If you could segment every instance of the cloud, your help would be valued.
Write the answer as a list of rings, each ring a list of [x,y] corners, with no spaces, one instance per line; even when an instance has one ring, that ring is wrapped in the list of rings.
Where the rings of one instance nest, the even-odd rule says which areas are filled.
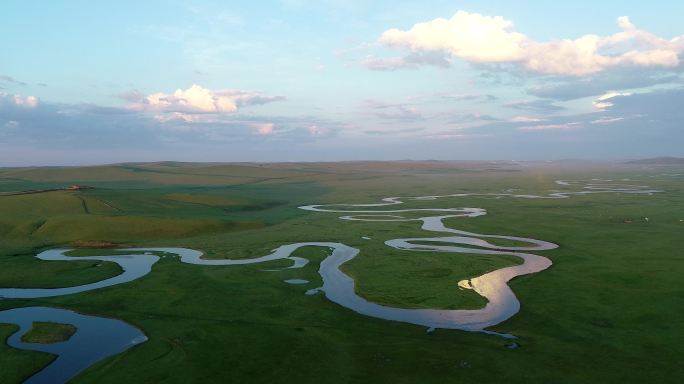
[[[40,101],[38,97],[0,94],[0,122],[14,121],[15,129],[4,134],[3,145],[24,145],[32,148],[59,147],[81,148],[85,147],[109,147],[119,145],[140,146],[148,141],[153,123],[149,118],[118,108],[104,107],[87,104],[60,104]]]
[[[493,116],[476,112],[456,112],[452,113],[446,114],[447,122],[453,124],[479,123],[484,122],[498,121],[499,119]]]
[[[417,69],[424,65],[430,65],[443,68],[447,68],[451,66],[450,60],[442,54],[438,52],[413,52],[401,57],[383,58],[379,58],[371,55],[365,58],[361,63],[368,69],[380,71],[390,71],[402,69]]]
[[[445,100],[462,101],[494,101],[498,99],[498,97],[494,95],[490,94],[482,94],[471,93],[467,94],[443,94],[437,95],[441,98]]]
[[[472,63],[517,65],[536,73],[569,76],[587,76],[618,67],[649,67],[674,68],[680,64],[679,56],[684,50],[684,35],[668,40],[636,28],[626,16],[619,17],[617,22],[622,31],[605,37],[589,34],[577,38],[545,42],[537,42],[520,33],[513,30],[513,23],[500,16],[489,16],[459,11],[449,19],[440,18],[416,24],[408,30],[390,29],[380,35],[379,42],[387,47],[400,48],[409,52],[402,58],[376,59],[372,62],[365,61],[365,65],[372,69],[394,69],[424,65],[434,65],[432,61],[417,62],[413,57],[427,55],[440,58],[439,63],[447,63],[456,58]]]
[[[611,95],[608,99],[610,104],[599,110],[587,113],[555,115],[545,116],[544,121],[530,123],[506,121],[494,122],[478,127],[462,129],[463,133],[479,133],[491,135],[490,144],[504,149],[505,153],[518,153],[517,157],[530,155],[551,158],[624,158],[661,156],[667,154],[674,156],[684,156],[681,144],[684,140],[684,131],[681,127],[681,123],[684,119],[684,110],[681,106],[681,101],[684,97],[684,87],[675,89],[659,90],[630,94]]]
[[[119,96],[130,101],[128,108],[136,111],[191,114],[216,113],[236,113],[240,107],[264,104],[285,99],[281,96],[270,96],[255,92],[236,90],[221,90],[215,91],[204,88],[198,85],[193,85],[186,90],[178,89],[172,94],[160,92],[145,96],[135,91],[123,94]]]
[[[488,138],[492,136],[488,134],[472,134],[464,133],[459,130],[454,131],[448,131],[436,132],[425,136],[426,139],[431,140],[464,140],[477,139]]]
[[[405,103],[398,103],[392,104],[370,99],[366,99],[361,103],[361,108],[370,110],[372,115],[380,119],[393,120],[410,121],[421,120],[425,118],[423,116],[414,105]]]
[[[6,148],[16,145],[31,148],[129,148],[162,148],[166,145],[181,145],[185,143],[196,145],[216,146],[222,143],[245,144],[276,140],[285,143],[314,141],[333,137],[349,126],[340,122],[313,116],[246,115],[240,112],[230,113],[207,113],[188,108],[192,113],[174,112],[167,108],[139,111],[126,107],[109,107],[90,104],[72,104],[40,102],[37,97],[26,97],[0,92],[0,146]],[[262,102],[259,100],[249,100],[246,104]],[[235,103],[239,106],[247,101],[243,100]]]
[[[363,133],[370,135],[374,135],[385,136],[389,135],[408,134],[414,133],[422,131],[426,131],[424,127],[411,127],[407,128],[396,129],[396,128],[386,130],[372,129],[363,131]]]
[[[550,101],[542,99],[538,99],[534,100],[525,100],[508,102],[503,106],[514,109],[530,111],[539,112],[547,112],[547,113],[560,111],[565,109],[564,107],[560,106],[554,104]]]
[[[12,77],[4,75],[0,75],[0,84],[2,84],[21,85],[22,86],[27,85],[27,83],[17,80]]]
[[[545,119],[522,116],[517,116],[510,119],[511,122],[518,123],[527,123],[538,122],[545,121],[543,120]]]
[[[610,124],[622,121],[626,118],[622,117],[603,117],[598,119],[590,121],[590,124]]]
[[[552,124],[535,125],[529,126],[523,126],[518,128],[519,130],[524,131],[537,131],[560,130],[569,130],[578,128],[581,124],[578,122],[568,122],[570,123]]]
[[[166,123],[176,121],[181,121],[187,123],[194,123],[200,121],[200,116],[194,115],[178,112],[170,112],[172,113],[160,114],[154,115],[153,118],[157,121],[161,123]]]
[[[131,90],[127,91],[115,94],[114,96],[130,103],[141,103],[145,100],[145,95],[141,92],[137,90]]]
[[[339,123],[314,117],[304,116],[295,117],[273,116],[252,116],[236,114],[190,114],[174,113],[153,116],[155,122],[154,127],[155,131],[167,140],[201,142],[236,142],[243,141],[247,142],[269,138],[286,141],[332,137],[345,127]]]
[[[551,159],[556,158],[612,158],[645,157],[664,155],[682,156],[684,109],[680,106],[684,96],[684,88],[665,90],[657,90],[609,98],[611,106],[590,113],[574,114],[567,111],[562,115],[543,115],[544,122],[499,120],[457,129],[438,120],[418,127],[404,126],[393,121],[385,125],[372,123],[361,127],[315,116],[247,115],[243,112],[219,114],[187,114],[196,121],[188,122],[182,116],[163,122],[156,119],[156,113],[139,113],[122,107],[118,113],[112,108],[86,104],[61,104],[43,101],[32,107],[17,105],[13,94],[0,96],[0,162],[8,164],[36,162],[44,164],[64,162],[121,161],[175,157],[181,160],[234,161],[246,160],[340,159],[381,158],[387,159],[408,158],[470,159],[503,158]],[[273,124],[271,134],[259,135],[255,130],[266,124]],[[536,114],[520,113],[520,117],[535,119]]]
[[[401,120],[405,121],[410,120],[419,120],[423,118],[421,114],[415,107],[409,106],[396,106],[398,107],[393,107],[393,109],[389,111],[379,112],[376,113],[375,116],[382,119]]]
[[[684,121],[684,108],[682,108],[682,100],[684,100],[684,88],[679,88],[632,94],[622,94],[614,96],[610,98],[610,105],[605,107],[606,113],[616,117],[631,117],[630,122],[643,124],[643,126],[660,127],[670,127],[675,128],[680,132],[684,132],[681,128],[682,121]],[[639,114],[636,117],[635,112]]]
[[[18,121],[12,120],[10,120],[5,122],[4,127],[10,129],[14,129],[19,127],[20,123]]]
[[[17,106],[25,108],[34,108],[38,106],[40,102],[39,98],[35,96],[29,96],[23,97],[19,95],[15,95],[7,93],[0,92],[0,105],[5,104]]]
[[[621,96],[629,96],[632,94],[630,93],[609,92],[596,98],[592,103],[596,109],[604,110],[610,107],[614,105],[610,100],[616,97]]]
[[[312,125],[308,127],[308,132],[309,132],[311,136],[318,136],[316,137],[322,136],[326,136],[330,133],[328,128],[324,127],[321,127],[315,124]]]
[[[406,31],[391,29],[384,32],[379,39],[380,43],[389,46],[407,48],[414,52],[443,52],[468,61],[479,62],[508,62],[522,59],[521,45],[525,42],[526,38],[523,34],[509,31],[513,24],[499,16],[491,17],[459,11],[450,19],[439,18],[428,22],[415,24],[410,30]]]
[[[273,134],[274,127],[274,123],[255,123],[254,125],[253,123],[253,128],[257,134],[262,135],[269,135]]]
[[[647,73],[642,70],[618,70],[611,72],[606,72],[585,78],[533,87],[526,89],[527,93],[534,96],[564,101],[572,100],[590,96],[600,95],[612,91],[647,87],[659,84],[673,84],[682,83],[682,78],[678,75],[661,73],[661,70],[654,73]]]

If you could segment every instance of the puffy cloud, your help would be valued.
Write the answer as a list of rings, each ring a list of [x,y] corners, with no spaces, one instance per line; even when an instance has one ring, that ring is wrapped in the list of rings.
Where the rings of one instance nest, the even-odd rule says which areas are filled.
[[[263,104],[284,99],[280,96],[268,96],[261,93],[237,90],[223,90],[215,91],[204,88],[198,85],[193,85],[186,90],[178,89],[172,94],[160,92],[145,96],[134,92],[130,92],[121,96],[132,102],[127,107],[133,110],[172,113],[192,114],[213,113],[234,113],[244,106]]]
[[[396,29],[391,29],[384,32],[379,41],[385,45],[408,48],[413,51],[441,51],[469,61],[482,62],[505,62],[521,60],[523,54],[521,46],[527,38],[522,34],[509,31],[513,24],[499,16],[491,17],[459,11],[450,19],[439,18],[431,21],[415,24],[409,31],[403,31]]]
[[[19,95],[13,95],[6,93],[0,92],[0,104],[7,104],[13,106],[28,108],[35,108],[39,105],[40,101],[38,97],[34,96],[29,96],[23,97]]]
[[[407,49],[410,53],[402,58],[377,59],[365,63],[370,69],[391,69],[428,64],[432,62],[417,62],[408,58],[427,54],[442,55],[441,63],[457,58],[474,63],[490,63],[517,64],[533,72],[556,75],[585,76],[601,72],[611,68],[628,66],[673,68],[680,64],[678,55],[684,52],[684,35],[669,40],[661,38],[649,32],[637,29],[625,15],[618,18],[618,25],[623,31],[605,37],[589,34],[577,38],[546,42],[537,42],[520,33],[513,30],[513,23],[500,16],[486,16],[479,14],[459,11],[449,19],[440,18],[416,24],[408,30],[389,29],[380,36],[379,41],[383,45]]]
[[[15,104],[31,108],[35,108],[39,103],[39,99],[35,96],[27,96],[27,97],[23,99],[19,96],[15,96]]]

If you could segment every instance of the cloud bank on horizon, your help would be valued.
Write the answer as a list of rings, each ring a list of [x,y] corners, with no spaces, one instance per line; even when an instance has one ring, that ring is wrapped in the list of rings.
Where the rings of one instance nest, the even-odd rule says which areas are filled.
[[[588,23],[548,24],[546,4],[523,15],[501,2],[499,7],[530,20],[544,20],[547,28],[531,28],[506,16],[458,10],[430,17],[426,7],[415,8],[411,3],[367,3],[274,2],[272,9],[242,3],[228,10],[204,1],[169,10],[185,22],[170,23],[154,16],[154,4],[123,31],[97,27],[93,36],[74,36],[55,28],[55,47],[25,36],[7,40],[8,59],[0,69],[0,165],[96,163],[133,160],[260,161],[377,159],[469,159],[630,158],[668,155],[682,156],[684,104],[684,32],[677,23],[665,24],[659,15],[649,17],[658,32],[639,27],[619,8],[617,20],[617,31]],[[27,5],[12,4],[7,11],[18,16],[0,30],[34,26],[46,18],[57,24],[71,21],[63,9],[33,11],[38,17],[21,16]],[[115,59],[110,50],[93,48],[91,39],[106,40],[125,39]],[[53,64],[39,67],[31,64],[21,50],[52,58]],[[69,56],[68,47],[82,45],[92,48],[79,56]],[[125,17],[125,3],[109,11],[114,21]],[[305,26],[296,21],[303,17],[320,21]],[[142,61],[135,55],[155,49]],[[450,9],[436,0],[435,8]],[[604,33],[591,33],[592,26]]]

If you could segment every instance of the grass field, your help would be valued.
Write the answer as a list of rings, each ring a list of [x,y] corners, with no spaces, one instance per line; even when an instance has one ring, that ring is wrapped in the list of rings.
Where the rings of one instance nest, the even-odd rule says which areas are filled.
[[[0,343],[0,352],[2,369],[0,369],[0,382],[5,383],[19,383],[34,373],[37,369],[46,365],[52,361],[55,356],[38,352],[14,349],[8,346],[4,343]],[[0,324],[0,339],[4,340],[19,329],[20,327]]]
[[[88,314],[118,318],[141,328],[150,341],[94,366],[74,380],[78,383],[159,382],[347,383],[351,382],[612,383],[678,383],[684,375],[684,315],[683,263],[679,238],[684,230],[684,179],[682,168],[647,166],[430,162],[281,164],[190,164],[165,162],[77,168],[0,169],[0,274],[1,287],[57,287],[97,281],[120,272],[115,264],[94,262],[47,262],[34,259],[36,252],[53,247],[86,245],[187,247],[202,250],[211,258],[238,258],[264,255],[280,245],[304,241],[336,241],[361,249],[361,254],[341,268],[355,279],[358,293],[371,301],[409,308],[479,308],[486,302],[472,291],[456,289],[456,281],[519,262],[516,258],[401,251],[383,245],[386,239],[440,235],[421,231],[418,222],[358,222],[337,220],[338,214],[307,212],[295,207],[315,203],[373,203],[384,197],[516,190],[543,195],[552,189],[574,189],[553,184],[556,179],[628,178],[665,191],[654,195],[601,194],[551,200],[480,197],[464,197],[407,203],[404,208],[480,207],[488,210],[486,217],[446,219],[450,227],[479,233],[529,237],[558,243],[560,249],[537,252],[555,262],[549,270],[515,279],[511,284],[522,304],[522,311],[494,329],[519,336],[520,349],[505,349],[506,340],[495,336],[442,330],[427,334],[424,328],[362,316],[328,301],[323,295],[305,296],[305,290],[319,286],[318,264],[328,252],[318,247],[303,247],[297,254],[313,260],[302,270],[262,271],[288,264],[281,260],[262,264],[220,267],[189,265],[164,257],[148,276],[127,284],[70,296],[36,300],[0,300],[0,309],[37,305],[65,308]],[[0,346],[0,382],[15,383],[49,362],[51,356]],[[90,190],[7,195],[12,192],[66,187],[75,184],[93,186]],[[298,278],[312,281],[306,285],[288,285],[283,280]],[[0,325],[0,337],[8,337],[13,327]]]
[[[47,344],[68,341],[77,330],[73,325],[67,324],[61,324],[49,322],[33,322],[31,329],[21,337],[21,341],[28,343],[36,343]]]

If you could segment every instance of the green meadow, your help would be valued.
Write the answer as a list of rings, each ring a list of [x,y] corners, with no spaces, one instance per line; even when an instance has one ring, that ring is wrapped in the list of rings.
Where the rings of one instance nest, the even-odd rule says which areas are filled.
[[[478,162],[374,162],[258,164],[193,164],[166,162],[89,167],[0,169],[0,287],[62,287],[98,281],[121,272],[116,264],[87,260],[72,262],[39,261],[33,257],[42,250],[59,247],[76,247],[72,255],[115,254],[120,247],[184,247],[202,250],[207,258],[246,258],[265,255],[280,245],[308,241],[340,242],[361,249],[361,253],[341,268],[355,279],[357,293],[371,301],[404,308],[482,308],[487,302],[471,290],[459,290],[457,281],[521,262],[516,257],[404,251],[386,247],[385,240],[407,237],[440,237],[439,233],[421,231],[419,222],[356,222],[337,219],[342,214],[309,212],[296,208],[304,204],[374,203],[383,197],[505,192],[545,194],[552,190],[579,190],[554,184],[554,180],[631,179],[623,183],[645,185],[664,191],[651,195],[606,193],[559,199],[528,199],[473,196],[409,202],[400,208],[485,207],[486,217],[446,219],[447,226],[477,233],[527,237],[558,243],[559,249],[535,252],[554,261],[551,269],[514,279],[510,284],[521,302],[521,312],[492,329],[518,336],[519,349],[507,349],[508,340],[492,335],[445,330],[429,333],[422,327],[363,316],[327,300],[323,294],[308,296],[303,292],[321,285],[317,266],[330,252],[321,247],[304,247],[295,254],[312,260],[305,268],[269,272],[263,270],[290,265],[287,260],[240,266],[203,266],[182,264],[175,258],[161,258],[149,275],[129,283],[79,294],[45,299],[0,300],[0,310],[28,306],[49,306],[123,320],[143,330],[150,340],[91,367],[72,381],[76,383],[189,383],[355,383],[360,382],[425,383],[679,383],[684,377],[684,300],[682,238],[684,231],[684,169],[678,166],[537,164],[527,165]],[[19,383],[52,360],[50,355],[13,349],[0,342],[0,383]],[[17,328],[0,324],[0,338],[4,340]],[[44,191],[82,184],[93,189]],[[308,285],[288,285],[285,279],[307,279]],[[45,338],[56,337],[47,328]]]
[[[25,334],[21,338],[23,342],[47,344],[67,341],[76,333],[77,329],[75,326],[68,324],[61,324],[49,322],[34,322],[30,330]]]

